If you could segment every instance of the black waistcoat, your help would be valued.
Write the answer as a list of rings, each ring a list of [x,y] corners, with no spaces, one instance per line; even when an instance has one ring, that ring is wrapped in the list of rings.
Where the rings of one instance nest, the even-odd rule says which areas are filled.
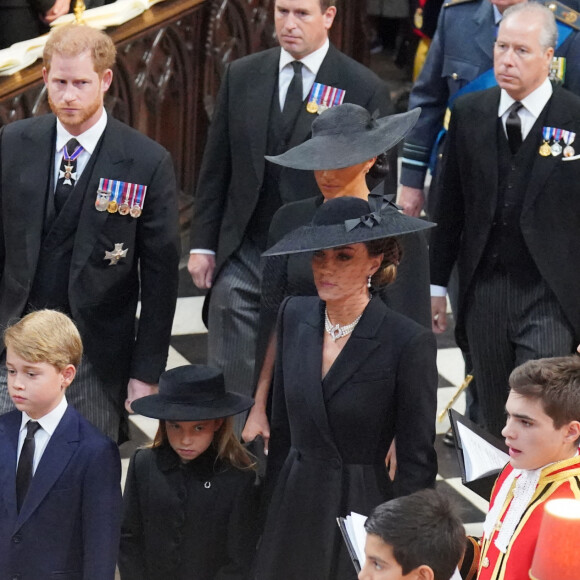
[[[266,250],[269,227],[274,214],[281,205],[281,201],[279,183],[282,167],[266,161],[263,181],[258,200],[247,229],[247,234],[261,249]],[[270,104],[266,155],[279,155],[287,151],[294,128],[296,119],[288,119],[283,116],[280,107],[279,98],[278,81],[276,81]]]
[[[60,213],[56,214],[54,203],[54,183],[49,187],[46,196],[46,204],[45,219],[42,243],[34,279],[27,306],[27,311],[43,308],[57,309],[71,315],[68,294],[68,289],[72,256],[79,218],[86,194],[96,196],[96,192],[88,192],[87,188],[101,144],[102,137]]]
[[[515,155],[511,153],[501,119],[498,118],[497,130],[498,152],[498,196],[493,225],[484,254],[481,267],[485,271],[502,271],[514,275],[521,281],[530,283],[540,278],[539,272],[523,238],[520,225],[521,214],[532,168],[540,147],[543,123],[546,115],[546,106],[518,151]]]

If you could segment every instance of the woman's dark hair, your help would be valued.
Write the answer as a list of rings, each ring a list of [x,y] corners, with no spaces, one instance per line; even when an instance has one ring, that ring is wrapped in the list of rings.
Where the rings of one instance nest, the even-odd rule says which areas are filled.
[[[370,256],[377,256],[383,253],[383,260],[377,272],[372,276],[371,283],[374,288],[378,288],[392,283],[396,279],[397,269],[403,254],[402,248],[398,240],[392,237],[373,240],[364,243]]]

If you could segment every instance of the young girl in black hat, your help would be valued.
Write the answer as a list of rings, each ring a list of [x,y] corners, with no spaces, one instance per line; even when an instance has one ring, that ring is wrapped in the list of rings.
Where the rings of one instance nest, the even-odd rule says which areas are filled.
[[[119,565],[122,580],[189,580],[246,579],[254,553],[256,503],[254,462],[234,435],[232,429],[232,416],[250,408],[253,402],[250,398],[225,391],[222,373],[216,369],[200,365],[187,365],[165,372],[160,378],[159,393],[134,401],[133,410],[143,415],[160,419],[159,427],[151,448],[137,450],[131,460],[125,488],[123,521]]]

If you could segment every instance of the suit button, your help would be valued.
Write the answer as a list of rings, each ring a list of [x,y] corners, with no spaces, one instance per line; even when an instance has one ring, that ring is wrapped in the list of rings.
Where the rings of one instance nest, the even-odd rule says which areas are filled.
[[[12,537],[12,542],[16,544],[20,543],[22,540],[22,536],[18,534]]]
[[[453,80],[457,80],[459,78],[457,73],[455,71],[451,76]]]

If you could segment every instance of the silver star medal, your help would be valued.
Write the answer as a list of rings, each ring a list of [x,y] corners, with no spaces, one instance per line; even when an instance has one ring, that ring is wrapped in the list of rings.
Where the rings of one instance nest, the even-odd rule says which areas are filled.
[[[123,243],[116,243],[113,251],[106,251],[104,259],[106,260],[110,260],[109,265],[117,265],[120,259],[126,257],[128,249],[123,249]]]
[[[76,181],[77,176],[77,172],[72,173],[73,165],[65,165],[65,171],[59,170],[59,179],[64,178],[63,184],[74,185],[72,180]]]

